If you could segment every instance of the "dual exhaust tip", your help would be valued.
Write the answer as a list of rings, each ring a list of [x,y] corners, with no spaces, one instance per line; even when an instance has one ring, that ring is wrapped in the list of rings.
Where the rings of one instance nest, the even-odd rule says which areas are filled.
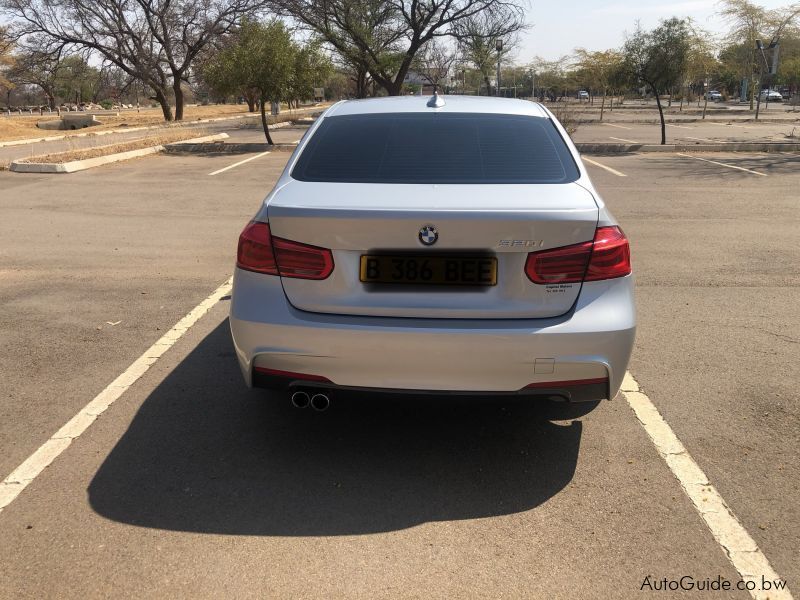
[[[291,402],[294,407],[299,408],[305,408],[309,406],[317,411],[326,411],[330,406],[330,399],[328,395],[324,393],[318,393],[310,394],[304,391],[296,391],[291,396]]]

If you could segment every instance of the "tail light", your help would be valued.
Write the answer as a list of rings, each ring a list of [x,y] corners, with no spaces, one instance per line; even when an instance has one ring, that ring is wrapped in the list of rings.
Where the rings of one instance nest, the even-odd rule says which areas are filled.
[[[278,275],[278,271],[271,240],[269,225],[261,222],[251,222],[245,228],[240,235],[237,254],[237,267],[247,270],[265,274]]]
[[[583,281],[594,281],[621,277],[631,273],[630,254],[628,241],[621,229],[616,226],[597,227],[593,242],[586,242],[553,249],[530,253],[526,261],[525,270],[527,276],[533,283],[540,284],[577,283]]]
[[[237,266],[242,269],[262,273],[286,277],[319,280],[325,279],[333,272],[334,264],[331,250],[272,236],[268,223],[252,222],[245,227],[239,238],[237,257]]]
[[[621,229],[615,225],[610,227],[600,227],[596,230],[591,257],[586,274],[585,281],[594,281],[622,277],[631,273],[630,250],[628,241]]]

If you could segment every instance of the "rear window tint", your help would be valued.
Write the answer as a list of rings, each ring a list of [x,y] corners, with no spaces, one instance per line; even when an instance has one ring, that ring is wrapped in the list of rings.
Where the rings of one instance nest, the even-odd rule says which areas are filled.
[[[308,142],[292,172],[292,177],[300,181],[374,183],[569,183],[579,178],[579,172],[565,144],[552,122],[547,118],[526,116],[473,113],[385,113],[381,114],[350,115],[325,118]]]

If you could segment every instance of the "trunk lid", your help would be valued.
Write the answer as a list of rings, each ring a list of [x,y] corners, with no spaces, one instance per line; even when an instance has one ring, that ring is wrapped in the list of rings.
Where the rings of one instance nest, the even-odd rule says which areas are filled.
[[[593,240],[599,210],[591,193],[577,184],[494,185],[319,183],[292,180],[273,195],[266,210],[273,236],[332,249],[335,266],[330,278],[317,281],[282,277],[282,283],[288,299],[294,307],[309,312],[396,317],[438,318],[543,318],[563,315],[573,306],[582,284],[536,285],[524,273],[527,253]],[[432,286],[400,284],[365,284],[360,281],[360,256],[374,253],[382,254],[457,255],[489,255],[497,258],[497,283],[493,286]],[[419,231],[425,225],[434,225],[438,233],[438,241],[428,248],[420,242]]]

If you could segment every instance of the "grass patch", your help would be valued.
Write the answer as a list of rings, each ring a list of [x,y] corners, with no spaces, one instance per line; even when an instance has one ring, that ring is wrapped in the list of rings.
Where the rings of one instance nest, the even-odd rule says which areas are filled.
[[[83,160],[119,153],[148,148],[205,136],[206,133],[195,128],[188,130],[177,128],[173,128],[160,131],[153,135],[131,141],[78,149],[21,159],[17,162],[32,163],[44,163],[61,164],[74,161]]]

